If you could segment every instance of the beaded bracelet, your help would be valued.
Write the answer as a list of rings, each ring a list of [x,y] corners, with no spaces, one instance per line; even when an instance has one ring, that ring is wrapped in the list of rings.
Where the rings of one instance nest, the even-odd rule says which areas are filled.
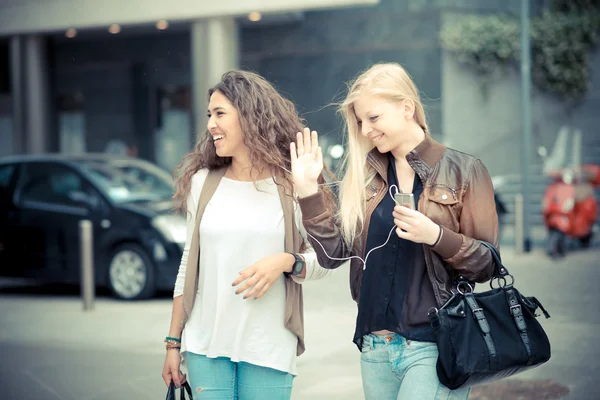
[[[163,340],[166,344],[166,348],[167,350],[172,349],[179,349],[181,348],[181,344],[180,341],[168,339]]]

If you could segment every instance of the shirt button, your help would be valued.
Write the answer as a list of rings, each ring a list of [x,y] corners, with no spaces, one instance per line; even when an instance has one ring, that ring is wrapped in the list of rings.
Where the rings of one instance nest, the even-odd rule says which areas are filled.
[[[388,302],[389,298],[389,297],[386,296],[384,299],[385,302]]]
[[[442,200],[446,200],[447,199],[447,195],[445,194],[441,196]]]
[[[387,275],[392,276],[393,274],[393,272],[391,271],[387,273],[389,274]]]

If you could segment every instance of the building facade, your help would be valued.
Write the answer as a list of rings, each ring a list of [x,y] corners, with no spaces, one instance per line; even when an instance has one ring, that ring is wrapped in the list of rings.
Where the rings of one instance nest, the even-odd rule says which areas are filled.
[[[336,9],[360,5],[369,6],[376,5],[378,0],[259,0],[208,2],[184,0],[162,1],[158,0],[104,1],[35,0],[23,1],[9,0],[0,4],[0,155],[18,153],[106,151],[133,154],[156,162],[170,170],[193,145],[197,133],[204,131],[208,88],[215,84],[226,70],[240,67],[244,31],[280,24],[291,26],[302,20],[307,10]]]
[[[518,16],[521,1],[443,0],[226,0],[216,3],[185,0],[134,0],[124,3],[113,0],[101,4],[91,0],[9,0],[0,5],[0,154],[52,151],[74,152],[89,151],[127,152],[155,162],[171,171],[192,147],[198,133],[205,131],[206,92],[226,69],[237,67],[256,71],[274,83],[279,90],[295,102],[308,125],[321,133],[326,156],[333,165],[329,150],[343,139],[342,121],[337,117],[335,103],[343,98],[347,82],[374,62],[397,61],[406,67],[420,89],[433,135],[447,144],[482,158],[494,176],[520,171],[518,159],[507,163],[505,154],[518,154],[520,129],[518,73],[508,77],[493,89],[494,94],[487,102],[480,98],[476,78],[439,47],[439,32],[443,24],[462,14],[507,12]],[[542,95],[534,94],[534,131],[537,144],[549,146],[562,122],[560,115],[551,111]],[[598,91],[592,90],[577,119],[585,122],[585,132],[597,123],[593,111]],[[532,0],[534,15],[547,5],[547,0]]]

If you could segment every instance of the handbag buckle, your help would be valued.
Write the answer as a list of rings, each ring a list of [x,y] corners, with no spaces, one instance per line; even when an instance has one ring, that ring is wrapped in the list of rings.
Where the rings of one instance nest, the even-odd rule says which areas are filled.
[[[475,318],[479,320],[482,319],[486,318],[485,317],[483,313],[483,309],[481,308],[476,308],[471,310]]]

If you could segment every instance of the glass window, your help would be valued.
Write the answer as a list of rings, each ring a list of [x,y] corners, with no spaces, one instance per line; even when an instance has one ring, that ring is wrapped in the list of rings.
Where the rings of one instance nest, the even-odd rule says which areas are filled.
[[[13,164],[9,165],[1,165],[0,168],[0,189],[5,189],[9,186],[15,170],[16,166]]]
[[[20,197],[22,202],[30,201],[50,203],[61,205],[74,206],[82,206],[86,205],[97,206],[99,200],[85,183],[79,173],[72,169],[63,165],[42,163],[44,164],[30,164],[26,166],[21,187],[21,193]]]
[[[174,191],[174,187],[172,179],[168,173],[148,163],[135,161],[121,161],[116,160],[104,162],[84,162],[83,166],[90,175],[91,179],[102,188],[112,200],[119,203],[134,202],[159,201],[169,201]]]

